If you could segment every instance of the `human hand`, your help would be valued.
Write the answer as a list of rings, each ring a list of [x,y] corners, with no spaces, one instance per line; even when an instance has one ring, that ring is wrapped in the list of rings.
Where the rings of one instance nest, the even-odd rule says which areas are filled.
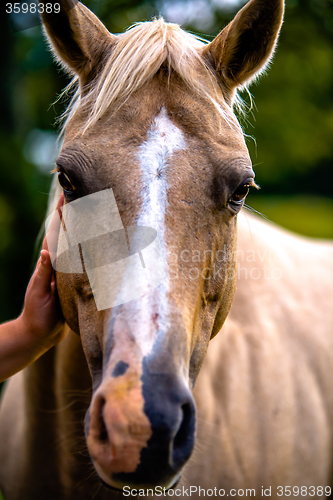
[[[65,334],[63,326],[64,320],[62,314],[56,289],[55,276],[51,261],[46,238],[45,236],[43,243],[41,253],[34,272],[27,287],[23,312],[18,319],[25,331],[45,350],[51,347],[62,340]],[[57,232],[55,226],[60,217],[54,217],[55,223],[53,220],[50,225],[54,234]],[[58,212],[64,202],[64,197],[62,193],[58,202],[57,208]]]

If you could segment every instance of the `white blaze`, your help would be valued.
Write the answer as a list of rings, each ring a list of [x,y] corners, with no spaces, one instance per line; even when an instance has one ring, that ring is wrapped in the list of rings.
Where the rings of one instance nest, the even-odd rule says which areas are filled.
[[[155,292],[155,301],[151,300],[150,293],[140,298],[140,305],[137,311],[137,326],[135,336],[139,338],[143,356],[147,355],[151,351],[156,340],[156,324],[152,320],[157,292],[158,296],[158,312],[157,327],[166,326],[166,312],[168,283],[167,260],[167,252],[165,240],[165,216],[167,201],[167,173],[168,163],[173,153],[185,149],[186,145],[183,133],[170,119],[164,107],[154,120],[148,134],[148,138],[139,148],[139,158],[143,183],[143,188],[141,193],[143,201],[139,218],[137,222],[138,226],[148,226],[156,229],[160,244],[162,261],[160,267],[163,277],[161,282]]]
[[[142,193],[143,199],[142,211],[139,220],[138,225],[146,225],[156,229],[161,240],[161,244],[164,237],[164,221],[167,198],[167,190],[166,171],[168,158],[175,152],[185,148],[185,140],[182,131],[177,127],[173,123],[169,118],[164,107],[157,117],[156,117],[148,133],[148,140],[140,146],[139,157],[142,172],[144,188]]]

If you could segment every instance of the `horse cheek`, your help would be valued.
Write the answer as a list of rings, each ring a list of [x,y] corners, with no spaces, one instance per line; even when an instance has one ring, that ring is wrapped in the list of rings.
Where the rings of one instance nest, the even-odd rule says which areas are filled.
[[[80,333],[79,328],[78,311],[77,304],[75,299],[76,295],[73,284],[71,275],[66,273],[56,272],[56,284],[59,297],[60,301],[61,308],[65,319],[70,328],[76,333],[78,334]]]

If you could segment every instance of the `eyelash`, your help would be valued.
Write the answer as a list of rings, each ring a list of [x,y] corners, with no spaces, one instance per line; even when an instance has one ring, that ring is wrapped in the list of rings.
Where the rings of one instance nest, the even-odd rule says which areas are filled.
[[[252,180],[254,179],[248,179],[236,189],[228,201],[228,204],[230,208],[234,211],[238,210],[242,207],[246,197],[249,191],[250,187],[254,187],[258,189],[259,189],[259,186]]]
[[[71,195],[76,191],[76,189],[72,182],[66,173],[62,171],[57,171],[58,175],[58,180],[60,185],[63,189],[66,194]]]

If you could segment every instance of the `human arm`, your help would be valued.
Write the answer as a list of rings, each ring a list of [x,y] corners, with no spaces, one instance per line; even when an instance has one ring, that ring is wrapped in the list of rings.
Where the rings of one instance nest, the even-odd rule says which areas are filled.
[[[63,320],[56,289],[55,277],[47,247],[46,239],[44,239],[42,251],[35,270],[27,287],[23,311],[19,317],[0,326],[0,381],[4,380],[34,361],[54,345],[62,340],[64,336]],[[57,209],[61,206],[64,198],[60,198]]]

